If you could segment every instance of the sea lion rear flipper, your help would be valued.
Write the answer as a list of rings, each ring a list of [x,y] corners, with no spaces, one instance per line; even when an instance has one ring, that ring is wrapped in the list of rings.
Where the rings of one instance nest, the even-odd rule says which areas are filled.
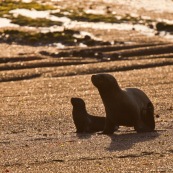
[[[155,127],[154,112],[154,107],[152,103],[150,101],[147,105],[146,109],[143,109],[141,113],[142,125],[143,123],[142,127],[137,128],[139,127],[137,127],[134,129],[138,132],[147,132],[154,131]]]
[[[152,103],[150,101],[147,106],[147,111],[148,119],[147,123],[148,121],[148,125],[153,131],[155,129],[155,125],[154,114],[154,107]]]

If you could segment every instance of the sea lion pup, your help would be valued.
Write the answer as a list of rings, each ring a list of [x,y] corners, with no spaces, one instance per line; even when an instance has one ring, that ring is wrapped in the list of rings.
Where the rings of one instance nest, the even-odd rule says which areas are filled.
[[[87,113],[86,106],[84,100],[80,98],[71,98],[71,103],[73,107],[72,114],[74,123],[77,130],[76,132],[78,133],[82,133],[85,132],[90,133],[102,131],[104,130],[105,122],[106,118],[104,117],[94,116]],[[116,126],[114,130],[116,130],[119,128],[117,127]]]
[[[105,117],[99,117],[93,116],[87,113],[86,108],[85,102],[80,98],[71,98],[71,103],[73,107],[72,114],[74,123],[76,127],[77,131],[76,131],[77,133],[88,132],[92,132],[103,131],[104,129],[105,121]]]
[[[133,126],[137,132],[149,132],[154,130],[155,128],[154,113],[154,109],[153,105],[150,100],[144,92],[137,88],[129,88],[121,89],[117,82],[117,81],[112,75],[108,74],[95,74],[97,75],[92,75],[91,80],[93,84],[98,90],[101,97],[104,105],[105,107],[106,117],[106,121],[105,126],[103,132],[103,134],[112,134],[114,131],[114,127],[123,125],[124,126]]]

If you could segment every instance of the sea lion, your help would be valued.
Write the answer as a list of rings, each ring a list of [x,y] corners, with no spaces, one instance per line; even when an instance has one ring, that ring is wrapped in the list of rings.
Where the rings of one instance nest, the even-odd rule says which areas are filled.
[[[86,133],[102,131],[104,130],[105,122],[105,117],[94,116],[87,113],[85,102],[80,98],[71,98],[71,103],[73,107],[72,114],[73,119],[75,126],[77,130],[76,132],[79,133],[88,132]]]
[[[93,84],[98,90],[104,105],[106,114],[106,119],[105,126],[103,132],[103,134],[112,134],[114,131],[115,126],[133,126],[136,131],[139,132],[149,132],[154,130],[155,128],[154,113],[154,107],[152,103],[146,94],[141,90],[137,88],[129,88],[121,89],[117,81],[112,75],[108,74],[95,74],[97,75],[92,75],[91,80]]]

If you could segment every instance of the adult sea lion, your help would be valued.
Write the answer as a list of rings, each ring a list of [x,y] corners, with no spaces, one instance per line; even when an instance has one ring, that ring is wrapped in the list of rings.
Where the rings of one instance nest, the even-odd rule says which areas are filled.
[[[117,81],[112,75],[108,74],[95,74],[97,75],[92,75],[91,80],[93,84],[98,90],[102,99],[103,103],[105,107],[106,115],[106,119],[105,126],[103,132],[103,134],[112,134],[114,131],[115,126],[133,126],[137,132],[149,132],[154,130],[155,128],[154,113],[154,107],[152,103],[145,93],[141,90],[137,88],[129,88],[121,89]]]

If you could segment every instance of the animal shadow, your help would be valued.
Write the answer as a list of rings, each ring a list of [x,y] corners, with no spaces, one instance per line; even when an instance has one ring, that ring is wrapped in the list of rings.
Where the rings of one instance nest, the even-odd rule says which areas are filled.
[[[155,131],[153,132],[139,133],[135,133],[119,134],[118,135],[116,134],[110,135],[111,141],[111,142],[108,148],[106,149],[111,152],[112,151],[121,151],[130,149],[134,144],[147,141],[152,140],[160,135],[157,133],[159,132]]]
[[[80,139],[87,139],[91,138],[91,136],[95,133],[76,133],[76,136]]]

